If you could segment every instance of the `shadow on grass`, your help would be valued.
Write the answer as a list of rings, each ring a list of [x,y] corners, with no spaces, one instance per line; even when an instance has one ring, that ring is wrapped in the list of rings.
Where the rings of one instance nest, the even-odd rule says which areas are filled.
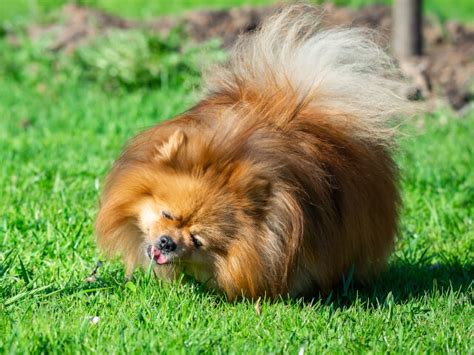
[[[412,263],[400,260],[391,264],[387,270],[380,277],[368,284],[362,284],[354,282],[350,279],[345,281],[327,297],[316,296],[308,298],[296,299],[280,298],[269,302],[281,302],[293,304],[308,305],[308,303],[320,302],[325,305],[341,308],[349,307],[357,302],[361,302],[373,308],[385,307],[387,302],[399,304],[426,296],[431,297],[452,292],[466,293],[470,291],[474,285],[474,264],[457,262],[429,264]],[[211,294],[215,296],[218,302],[228,302],[224,296],[208,290],[195,281],[191,283],[196,286],[194,291],[204,296]]]
[[[327,305],[331,304],[336,307],[346,307],[358,302],[362,302],[376,308],[384,306],[388,300],[397,304],[404,303],[416,298],[438,294],[445,294],[452,291],[456,292],[465,293],[472,289],[474,282],[474,265],[470,263],[464,264],[455,262],[455,263],[444,264],[440,263],[434,264],[425,264],[411,263],[404,261],[399,261],[391,264],[387,271],[378,278],[369,284],[364,285],[352,282],[344,283],[328,297],[321,301]],[[312,298],[313,302],[317,299]]]

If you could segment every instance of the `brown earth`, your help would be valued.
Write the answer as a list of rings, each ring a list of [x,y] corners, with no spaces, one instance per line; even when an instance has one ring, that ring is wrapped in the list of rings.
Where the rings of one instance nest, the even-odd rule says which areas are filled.
[[[50,50],[72,52],[77,48],[113,29],[135,29],[140,28],[165,33],[175,26],[181,25],[194,41],[203,41],[215,37],[221,37],[224,48],[230,48],[240,34],[255,29],[262,20],[278,9],[278,6],[260,7],[245,7],[222,10],[204,10],[192,11],[176,17],[166,16],[143,22],[118,17],[96,9],[69,4],[62,8],[58,22],[49,24],[33,24],[28,29],[28,34],[34,40],[46,34],[53,38]],[[408,96],[414,98],[422,97],[434,102],[437,97],[444,97],[455,111],[464,108],[474,99],[474,26],[463,25],[453,21],[442,24],[434,18],[425,18],[423,29],[425,44],[425,56],[402,61],[400,65],[405,75],[412,80],[413,85],[407,92]],[[320,6],[323,26],[364,26],[375,29],[381,34],[379,42],[389,50],[392,21],[390,7],[379,5],[368,6],[359,10],[336,7],[332,5]]]

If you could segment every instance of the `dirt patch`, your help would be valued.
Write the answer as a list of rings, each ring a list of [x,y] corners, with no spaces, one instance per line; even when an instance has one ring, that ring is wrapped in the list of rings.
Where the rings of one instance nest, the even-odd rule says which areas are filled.
[[[144,29],[164,33],[179,25],[183,27],[187,34],[195,41],[204,41],[214,37],[221,37],[224,48],[230,48],[240,34],[250,31],[256,28],[262,20],[277,10],[278,6],[260,7],[244,7],[225,10],[201,10],[189,12],[179,17],[163,17],[141,22],[114,16],[96,9],[68,4],[61,9],[60,22],[43,25],[33,24],[28,29],[28,34],[34,40],[46,34],[52,38],[51,50],[71,52],[98,36],[102,36],[115,29]],[[425,43],[425,56],[400,63],[401,70],[412,80],[413,85],[407,92],[408,97],[431,99],[442,96],[448,101],[452,108],[459,110],[465,107],[473,100],[474,56],[474,26],[465,26],[456,22],[449,22],[443,25],[433,19],[427,18],[423,27]],[[375,29],[381,34],[379,40],[382,45],[389,50],[392,21],[390,7],[379,5],[369,6],[359,10],[336,7],[332,5],[320,6],[323,26],[363,26]]]

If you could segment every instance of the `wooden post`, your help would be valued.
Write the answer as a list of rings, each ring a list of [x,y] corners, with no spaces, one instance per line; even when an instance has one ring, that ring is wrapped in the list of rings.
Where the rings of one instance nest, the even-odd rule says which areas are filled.
[[[422,0],[394,0],[393,11],[393,47],[395,55],[399,58],[404,58],[422,55],[423,49],[422,22]]]

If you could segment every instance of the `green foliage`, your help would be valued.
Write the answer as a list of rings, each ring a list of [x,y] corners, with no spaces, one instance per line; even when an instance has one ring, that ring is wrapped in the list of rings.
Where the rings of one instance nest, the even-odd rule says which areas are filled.
[[[76,80],[79,74],[78,67],[74,66],[70,58],[62,55],[58,55],[47,49],[48,40],[45,38],[41,40],[33,42],[28,40],[25,36],[20,33],[18,35],[18,43],[13,45],[4,41],[0,41],[0,74],[11,80],[24,83],[31,85],[36,85],[46,81],[52,81],[56,85],[60,85],[71,80]]]
[[[80,49],[77,54],[77,58],[89,77],[102,83],[132,87],[147,85],[189,85],[194,86],[198,83],[199,75],[202,69],[203,54],[206,53],[206,60],[213,61],[224,58],[224,54],[219,48],[219,41],[213,41],[199,46],[188,43],[180,32],[175,31],[165,39],[158,36],[140,31],[117,31],[97,40],[94,44]]]
[[[225,58],[224,52],[220,48],[218,39],[201,44],[196,44],[187,40],[179,29],[175,29],[165,37],[145,31],[114,31],[103,37],[99,37],[91,43],[81,47],[72,55],[51,51],[51,39],[46,36],[32,42],[24,35],[18,34],[19,44],[14,46],[4,41],[0,42],[0,73],[16,81],[35,85],[51,81],[60,86],[64,84],[84,80],[94,81],[109,89],[118,88],[126,88],[131,89],[143,86],[161,87],[171,85],[185,85],[189,90],[199,84],[200,73],[205,66]]]

